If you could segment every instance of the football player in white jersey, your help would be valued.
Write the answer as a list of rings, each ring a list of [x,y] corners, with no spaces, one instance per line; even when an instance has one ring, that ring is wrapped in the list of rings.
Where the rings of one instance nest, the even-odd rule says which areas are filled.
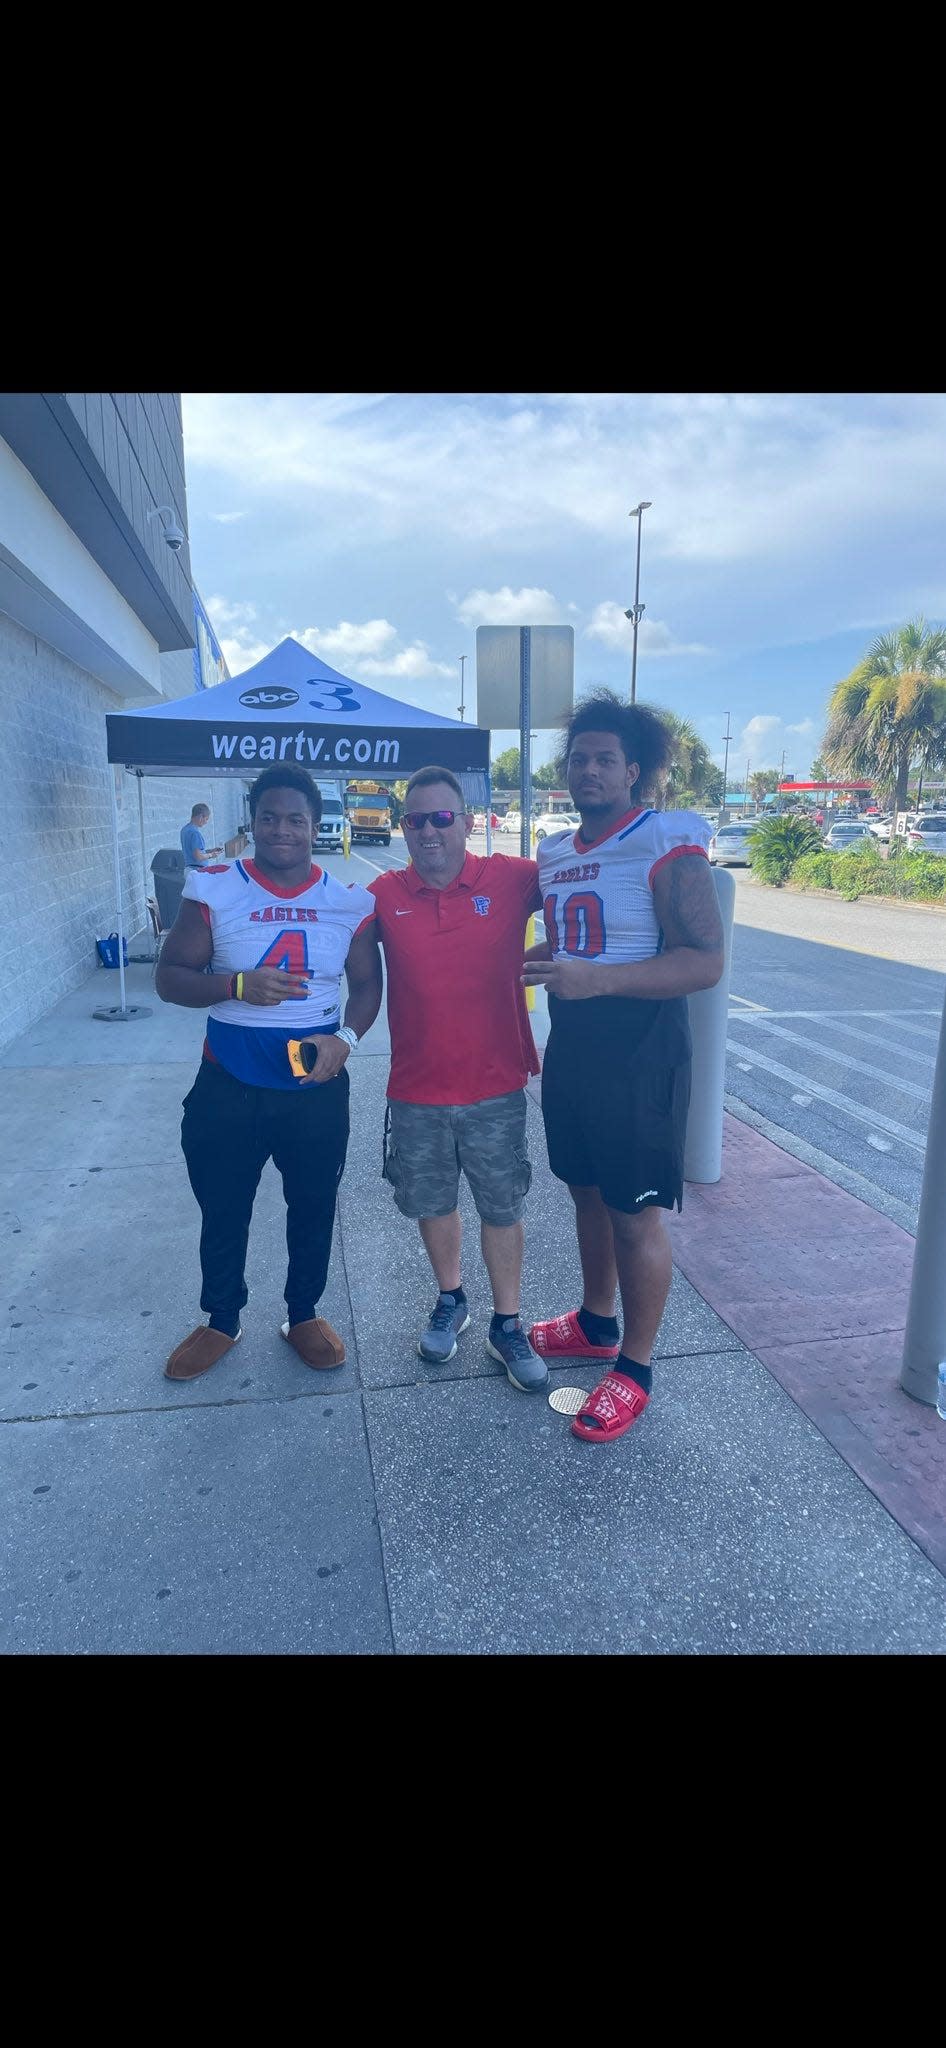
[[[347,1059],[377,1015],[383,990],[377,948],[363,921],[373,918],[374,900],[363,887],[344,885],[312,862],[312,833],[321,816],[321,792],[305,769],[276,765],[259,775],[249,795],[255,855],[188,874],[177,920],[164,941],[155,981],[163,1000],[210,1011],[203,1056],[194,1086],[185,1100],[181,1139],[190,1182],[201,1209],[201,1307],[210,1317],[173,1350],[164,1371],[171,1380],[191,1380],[213,1367],[241,1336],[240,1313],[248,1298],[244,1270],[251,1213],[263,1165],[271,1156],[281,1176],[287,1207],[287,1319],[281,1331],[308,1367],[330,1369],[345,1363],[343,1340],[316,1311],[327,1278],[338,1187],[345,1161],[349,1129]],[[297,1078],[286,1049],[294,1038],[318,1049],[313,1071]],[[344,1022],[340,1018],[340,978],[344,969],[349,989]]]
[[[582,826],[543,839],[537,856],[547,939],[525,959],[523,981],[548,988],[551,1029],[543,1065],[542,1102],[551,1170],[567,1183],[574,1202],[584,1291],[581,1307],[532,1326],[529,1342],[549,1362],[567,1357],[607,1360],[611,1368],[573,1420],[575,1435],[600,1444],[624,1435],[650,1399],[652,1348],[671,1286],[671,1251],[660,1210],[681,1207],[691,1053],[686,995],[717,983],[723,971],[723,931],[707,851],[710,828],[696,813],[655,808],[673,747],[668,729],[654,712],[600,689],[584,699],[565,728],[566,780]],[[615,1287],[620,1286],[624,1332],[619,1346]]]

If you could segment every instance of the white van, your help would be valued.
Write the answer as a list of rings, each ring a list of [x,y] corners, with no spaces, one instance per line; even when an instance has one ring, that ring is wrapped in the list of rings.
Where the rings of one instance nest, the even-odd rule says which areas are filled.
[[[341,790],[337,783],[318,783],[322,801],[321,821],[313,832],[313,847],[323,850],[341,853],[343,849],[343,833],[344,811]]]

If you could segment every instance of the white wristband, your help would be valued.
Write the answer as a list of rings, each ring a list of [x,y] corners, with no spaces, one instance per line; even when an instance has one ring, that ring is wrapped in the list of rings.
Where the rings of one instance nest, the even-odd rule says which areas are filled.
[[[349,1024],[341,1024],[336,1030],[335,1035],[341,1037],[348,1045],[352,1052],[356,1049],[359,1043],[359,1036]]]

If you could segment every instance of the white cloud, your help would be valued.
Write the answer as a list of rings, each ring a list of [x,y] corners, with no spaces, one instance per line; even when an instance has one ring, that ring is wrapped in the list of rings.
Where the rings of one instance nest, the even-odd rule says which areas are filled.
[[[565,611],[576,607],[563,605],[547,590],[535,588],[523,588],[516,592],[507,585],[494,592],[478,589],[471,590],[457,607],[457,617],[470,630],[481,624],[500,625],[508,624],[531,625],[565,623]]]
[[[434,661],[425,645],[417,642],[399,652],[388,660],[363,660],[358,673],[362,675],[381,675],[414,680],[421,680],[433,677],[456,679],[456,670],[449,664]]]
[[[584,633],[586,638],[598,640],[609,648],[630,652],[633,645],[633,626],[621,606],[612,601],[605,601],[598,604]],[[669,627],[664,622],[644,619],[640,622],[638,633],[638,655],[659,656],[663,655],[706,654],[711,650],[700,643],[679,643],[674,641]]]
[[[215,595],[206,600],[205,607],[216,629],[228,625],[245,624],[256,619],[257,615],[256,607],[248,602],[233,602],[220,595]]]
[[[405,647],[399,645],[398,629],[386,619],[372,619],[359,626],[344,619],[333,629],[309,628],[291,635],[331,665],[356,672],[360,678],[389,677],[399,679],[423,680],[438,677],[449,678],[455,674],[454,666],[433,660],[425,643],[417,640]]]
[[[397,642],[398,636],[396,627],[385,619],[371,619],[360,625],[342,619],[336,627],[328,629],[309,627],[300,632],[294,632],[292,636],[331,665],[339,661],[362,661],[369,656],[376,659]]]
[[[213,513],[209,516],[217,523],[224,525],[235,523],[249,516],[246,511],[235,511],[233,512]]]
[[[218,634],[219,643],[230,674],[236,676],[254,665],[272,651],[271,644],[253,640],[247,633],[238,631],[236,638]]]
[[[783,756],[785,771],[803,779],[815,748],[811,743],[811,736],[818,728],[811,718],[794,725],[787,725],[780,716],[773,714],[758,714],[748,721],[731,743],[729,755],[730,780],[738,769],[736,787],[744,777],[746,759],[751,763],[751,769],[781,769]],[[714,735],[713,755],[719,765],[723,764],[724,752]]]

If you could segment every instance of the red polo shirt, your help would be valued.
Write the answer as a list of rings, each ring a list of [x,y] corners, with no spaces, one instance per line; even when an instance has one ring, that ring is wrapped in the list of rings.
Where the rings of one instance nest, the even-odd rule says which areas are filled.
[[[497,854],[482,859],[467,853],[460,874],[440,890],[426,885],[413,865],[384,873],[368,889],[375,898],[379,941],[385,949],[388,1017],[393,1054],[387,1097],[401,1101],[435,1104],[468,1104],[520,1089],[539,1066],[520,977],[528,917],[541,906],[536,862]]]

